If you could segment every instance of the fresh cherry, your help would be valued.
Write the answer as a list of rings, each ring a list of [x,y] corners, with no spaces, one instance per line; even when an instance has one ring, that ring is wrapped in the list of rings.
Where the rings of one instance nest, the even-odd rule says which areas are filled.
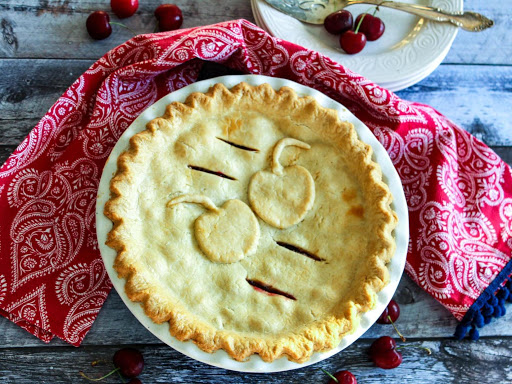
[[[392,369],[396,368],[403,362],[403,358],[401,353],[395,349],[394,349],[384,352],[372,357],[374,364],[378,367],[385,369]]]
[[[402,341],[406,342],[406,338],[403,335],[398,329],[394,322],[399,318],[400,313],[400,309],[395,300],[391,300],[376,322],[380,324],[391,324]]]
[[[111,0],[110,2],[113,13],[119,18],[126,18],[131,16],[137,11],[139,3],[138,0]]]
[[[106,38],[110,36],[112,32],[112,28],[110,24],[110,17],[106,12],[102,11],[95,11],[89,15],[86,21],[86,27],[89,34],[93,39],[97,40],[101,40]]]
[[[158,21],[160,31],[169,31],[174,30],[180,28],[183,22],[183,18],[182,13],[179,7],[174,4],[163,4],[158,6],[154,13],[154,14]]]
[[[320,369],[332,379],[330,380],[329,380],[328,384],[357,384],[357,381],[355,377],[350,371],[346,370],[340,371],[334,374],[334,375],[328,372],[323,369]]]
[[[385,352],[396,348],[396,341],[392,338],[388,336],[382,336],[377,339],[371,344],[369,353],[371,357],[378,354],[382,352]]]
[[[332,34],[338,35],[348,30],[352,29],[353,23],[353,16],[349,11],[345,10],[340,10],[329,15],[325,18],[324,22],[324,26],[327,31]]]
[[[402,363],[403,359],[402,355],[399,351],[399,349],[408,348],[420,348],[426,350],[429,355],[431,354],[431,350],[423,346],[413,345],[404,345],[397,348],[395,340],[388,336],[382,336],[373,342],[370,348],[369,353],[371,359],[374,363],[377,366],[384,369],[392,369],[398,367]]]
[[[357,16],[355,23],[357,26],[361,20],[361,22],[359,30],[365,35],[368,41],[374,41],[380,38],[383,34],[385,30],[385,26],[382,20],[377,17],[367,13],[364,13]]]
[[[82,371],[78,372],[82,377],[90,381],[97,382],[102,380],[116,373],[121,374],[126,377],[131,379],[128,384],[142,384],[140,380],[136,378],[143,371],[144,365],[144,361],[141,352],[133,348],[123,348],[115,352],[113,359],[114,369],[102,376],[97,378],[92,378],[88,376]],[[103,360],[96,360],[91,363],[93,367],[101,363],[107,363]]]
[[[365,46],[367,41],[366,37],[363,33],[349,30],[345,32],[340,36],[340,46],[346,53],[350,54],[354,54],[360,52]]]
[[[370,357],[375,364],[377,366],[384,369],[392,369],[398,367],[402,363],[403,359],[401,353],[396,350],[396,344],[395,340],[388,336],[382,336],[373,342],[370,348]]]
[[[336,380],[332,379],[327,383],[329,384],[357,384],[357,381],[355,377],[352,373],[347,370],[343,370],[338,372],[333,375]]]
[[[400,309],[396,301],[392,300],[391,300],[384,311],[383,312],[380,316],[377,321],[377,323],[382,324],[391,324],[392,322],[396,322],[399,317],[400,313]]]
[[[141,352],[136,349],[132,348],[123,348],[115,352],[113,358],[113,362],[115,367],[119,368],[120,373],[125,376],[129,378],[133,378],[139,375],[143,370],[144,366],[144,362],[143,357]]]

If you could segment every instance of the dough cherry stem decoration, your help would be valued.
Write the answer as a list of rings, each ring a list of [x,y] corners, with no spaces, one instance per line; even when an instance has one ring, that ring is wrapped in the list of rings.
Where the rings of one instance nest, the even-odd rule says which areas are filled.
[[[272,171],[275,175],[282,176],[283,174],[283,166],[280,164],[279,159],[284,148],[288,146],[295,146],[300,148],[309,150],[311,148],[310,145],[299,140],[291,138],[282,139],[275,145],[272,156]]]
[[[256,214],[268,224],[280,229],[288,228],[302,221],[313,206],[315,198],[315,187],[314,180],[309,171],[302,166],[295,164],[284,166],[278,161],[284,149],[289,146],[294,146],[304,149],[311,149],[310,145],[299,140],[287,137],[279,140],[272,149],[269,168],[256,172],[250,180],[248,194],[250,204]]]
[[[192,203],[201,205],[207,209],[215,212],[219,212],[219,208],[207,197],[203,195],[184,195],[174,198],[167,203],[167,206],[170,207],[182,203]]]
[[[209,210],[197,218],[194,223],[194,233],[199,247],[209,260],[213,262],[224,263],[231,263],[239,261],[246,256],[255,252],[257,248],[260,232],[258,221],[254,214],[248,205],[240,200],[234,199],[226,201],[219,209],[209,198],[203,195],[187,194],[174,198],[167,203],[168,208],[181,203],[189,203],[198,204]]]

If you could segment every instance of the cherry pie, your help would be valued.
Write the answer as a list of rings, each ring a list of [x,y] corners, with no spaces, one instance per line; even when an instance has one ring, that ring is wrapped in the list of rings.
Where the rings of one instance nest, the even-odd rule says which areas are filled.
[[[118,252],[114,266],[120,277],[126,278],[126,292],[131,300],[142,303],[146,313],[155,323],[169,322],[171,334],[180,340],[191,340],[208,353],[222,348],[234,359],[241,361],[256,353],[269,362],[283,356],[294,362],[306,362],[315,351],[324,351],[336,347],[344,336],[357,328],[359,315],[374,306],[376,294],[389,282],[387,267],[395,248],[393,234],[397,219],[390,206],[392,196],[383,181],[379,166],[373,161],[371,148],[359,140],[352,125],[339,119],[336,111],[322,107],[311,97],[299,97],[292,89],[284,87],[276,91],[268,85],[253,86],[242,83],[230,89],[219,83],[205,93],[194,93],[183,103],[174,102],[167,107],[165,115],[150,122],[146,130],[133,136],[128,149],[118,157],[118,171],[110,183],[111,197],[105,207],[105,214],[114,224],[106,243]]]

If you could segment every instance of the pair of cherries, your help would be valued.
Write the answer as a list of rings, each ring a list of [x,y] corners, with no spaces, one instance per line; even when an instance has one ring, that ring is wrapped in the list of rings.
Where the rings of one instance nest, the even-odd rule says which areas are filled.
[[[347,53],[352,54],[360,52],[365,46],[367,41],[374,41],[378,39],[383,35],[385,28],[383,21],[379,18],[373,15],[366,13],[358,15],[354,23],[352,14],[346,10],[340,10],[327,16],[324,22],[324,27],[330,34],[341,35],[339,40],[341,48]],[[355,30],[351,29],[355,26]]]
[[[402,356],[396,349],[396,342],[391,338],[387,336],[383,336],[375,341],[370,348],[370,356],[373,362],[379,367],[386,369],[396,368],[402,361]],[[377,321],[378,324],[393,324],[398,318],[400,314],[400,310],[398,304],[392,299]],[[357,381],[354,375],[348,370],[343,370],[333,374],[323,371],[331,378],[328,384],[357,384]]]
[[[110,17],[108,13],[104,11],[95,11],[88,16],[86,23],[86,27],[89,34],[94,40],[101,40],[110,36],[112,32],[112,24],[123,25],[115,22],[110,22]],[[154,14],[158,22],[160,31],[170,31],[180,28],[183,22],[183,16],[179,7],[174,4],[162,4],[155,10]],[[113,13],[120,19],[126,18],[131,16],[137,11],[139,3],[138,0],[111,0],[111,8]]]
[[[385,369],[393,369],[399,366],[403,360],[400,350],[405,348],[412,347],[424,349],[429,355],[432,352],[427,348],[415,345],[403,345],[397,348],[396,341],[392,338],[388,336],[382,336],[374,341],[371,346],[369,352],[369,356],[376,366]],[[400,333],[394,323],[398,318],[400,314],[400,309],[397,303],[393,300],[391,300],[386,308],[380,316],[376,323],[383,324],[392,324],[402,341],[406,341],[405,337]]]
[[[392,338],[388,336],[382,336],[374,341],[371,345],[369,352],[370,358],[376,366],[385,369],[393,369],[398,367],[403,361],[403,357],[400,350],[409,347],[423,348],[429,355],[431,352],[428,348],[412,345],[397,347],[396,341]],[[378,324],[392,324],[395,329],[402,340],[406,340],[398,330],[394,324],[400,316],[400,309],[396,301],[391,300],[386,308],[377,320]],[[343,370],[333,374],[323,371],[332,378],[327,384],[357,384],[357,380],[353,374],[347,370]]]

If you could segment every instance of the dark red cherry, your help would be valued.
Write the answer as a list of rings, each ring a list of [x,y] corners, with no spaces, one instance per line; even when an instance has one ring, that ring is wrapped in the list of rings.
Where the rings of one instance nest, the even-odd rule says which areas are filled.
[[[324,26],[327,31],[332,34],[338,35],[348,30],[352,29],[353,23],[353,15],[349,11],[345,10],[340,10],[329,15],[325,18],[324,22]]]
[[[360,19],[364,17],[358,30],[363,33],[366,37],[368,41],[374,41],[380,38],[383,34],[385,30],[385,25],[381,19],[370,14],[365,13],[357,16],[355,23],[356,26],[359,25]]]
[[[375,364],[377,366],[384,369],[390,369],[398,367],[402,362],[403,359],[401,353],[396,350],[396,344],[395,340],[388,336],[382,336],[373,342],[370,348],[369,354],[371,359]]]
[[[112,32],[112,28],[110,24],[110,17],[106,12],[102,11],[95,11],[89,15],[86,21],[86,27],[89,34],[93,39],[100,40],[104,39],[110,36]]]
[[[372,359],[376,366],[385,369],[393,369],[399,366],[403,362],[403,358],[401,353],[395,349],[386,351],[373,356]]]
[[[396,322],[399,317],[400,313],[400,309],[396,301],[392,300],[391,300],[377,321],[377,323],[382,324],[389,324],[392,322]]]
[[[142,384],[141,380],[137,378],[133,378],[127,383],[130,384]]]
[[[118,367],[121,374],[129,378],[133,378],[139,375],[142,371],[144,367],[144,362],[143,357],[141,352],[136,349],[132,348],[123,348],[115,352],[113,359],[114,367]]]
[[[160,31],[169,31],[174,30],[180,28],[183,22],[183,18],[182,13],[179,7],[173,4],[163,4],[158,6],[154,14],[158,21]]]
[[[396,341],[392,338],[388,336],[381,336],[381,337],[375,340],[371,345],[369,353],[371,357],[382,352],[386,352],[390,350],[392,350],[396,348]]]
[[[370,345],[369,355],[374,364],[379,367],[385,369],[392,369],[398,367],[402,363],[403,359],[402,354],[398,350],[409,348],[419,348],[425,350],[430,356],[431,350],[420,345],[402,345],[397,348],[395,340],[388,336],[382,336],[373,342],[371,346]]]
[[[356,32],[349,30],[345,32],[340,36],[340,45],[343,50],[349,54],[354,54],[359,52],[365,47],[367,39],[365,35],[360,32]]]
[[[347,370],[343,370],[338,372],[333,375],[336,378],[337,382],[333,379],[332,379],[327,383],[330,384],[357,384],[357,381],[355,377],[351,372]]]
[[[111,3],[111,8],[114,14],[119,18],[126,18],[132,16],[136,12],[138,8],[139,2],[138,0],[111,0],[110,5]]]

